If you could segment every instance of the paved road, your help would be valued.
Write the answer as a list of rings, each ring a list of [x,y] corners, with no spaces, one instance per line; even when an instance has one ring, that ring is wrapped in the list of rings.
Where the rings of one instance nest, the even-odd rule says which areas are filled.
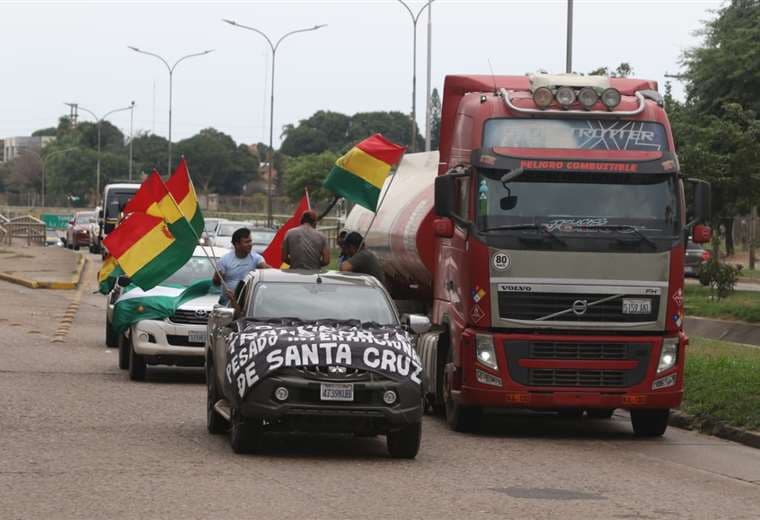
[[[635,440],[623,413],[608,421],[581,421],[509,415],[490,416],[479,434],[466,435],[451,433],[438,418],[425,418],[422,450],[415,462],[389,459],[382,438],[289,435],[269,438],[263,455],[234,456],[225,437],[207,435],[205,428],[205,391],[200,370],[152,370],[146,383],[133,383],[116,366],[116,351],[103,348],[103,297],[95,294],[93,265],[85,275],[90,284],[81,293],[24,289],[0,281],[0,518],[136,518],[297,518],[449,518],[466,519],[545,518],[661,519],[678,518],[760,519],[760,452],[714,438],[671,428],[663,439]],[[82,298],[70,331],[63,343],[51,343],[65,308],[78,297]]]

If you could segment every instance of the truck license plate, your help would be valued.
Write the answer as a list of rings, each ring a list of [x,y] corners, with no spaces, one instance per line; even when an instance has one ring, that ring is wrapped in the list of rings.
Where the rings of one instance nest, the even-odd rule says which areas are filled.
[[[623,314],[647,314],[651,313],[651,300],[647,299],[623,299],[623,308],[622,310]]]
[[[205,344],[207,337],[207,331],[190,331],[188,334],[188,338],[189,342],[194,343],[201,343]]]
[[[354,391],[353,384],[349,383],[321,383],[320,398],[324,401],[354,401]]]

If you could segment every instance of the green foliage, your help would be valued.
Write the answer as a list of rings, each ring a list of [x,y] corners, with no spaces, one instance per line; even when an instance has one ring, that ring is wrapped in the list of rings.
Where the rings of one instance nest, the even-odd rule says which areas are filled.
[[[589,75],[598,75],[622,78],[626,78],[633,75],[633,70],[630,64],[626,62],[622,62],[613,70],[606,66],[599,67],[589,72]]]
[[[431,150],[438,150],[439,146],[439,142],[441,122],[441,101],[438,89],[433,89],[431,96]]]
[[[724,421],[734,426],[755,429],[760,428],[760,349],[752,348],[729,343],[693,337],[687,350],[685,370],[685,392],[682,407],[687,413],[699,416],[706,416]]]
[[[735,291],[721,300],[714,299],[710,288],[693,285],[685,285],[684,290],[686,314],[689,315],[721,319],[736,320],[756,323],[760,323],[760,293],[752,291]]]
[[[154,169],[165,173],[168,156],[168,140],[160,136],[146,132],[140,133],[133,138],[133,156],[134,164],[133,166],[135,173],[142,172],[149,173]]]
[[[358,142],[375,133],[381,133],[390,140],[402,144],[411,143],[411,124],[408,116],[400,112],[374,112],[358,113],[350,117],[339,113],[322,111],[318,111],[312,117],[300,121],[298,125],[288,125],[281,134],[284,139],[280,151],[286,155],[296,157],[303,155],[318,154],[327,151],[339,154],[344,153]],[[425,141],[419,133],[417,137],[418,142]]]
[[[36,137],[43,136],[53,136],[53,137],[57,135],[57,128],[55,127],[48,127],[50,128],[40,129],[32,133],[32,136]]]
[[[719,261],[714,254],[709,261],[700,267],[699,278],[701,284],[711,289],[713,297],[719,300],[725,298],[731,294],[734,290],[735,285],[738,280],[739,269],[732,265]]]
[[[333,193],[321,187],[325,178],[334,165],[338,156],[335,152],[326,151],[319,154],[313,154],[287,159],[287,175],[284,181],[284,191],[291,200],[298,201],[302,196],[306,187],[309,191],[312,205],[317,206],[333,199]]]

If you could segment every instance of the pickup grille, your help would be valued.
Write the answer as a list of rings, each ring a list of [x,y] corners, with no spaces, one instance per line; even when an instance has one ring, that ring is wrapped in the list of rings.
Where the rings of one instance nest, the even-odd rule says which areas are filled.
[[[616,370],[581,370],[559,369],[531,369],[529,376],[529,385],[534,386],[588,387],[621,387],[625,386],[625,376],[624,371]]]
[[[300,367],[298,370],[307,377],[312,378],[326,380],[338,380],[342,381],[347,380],[351,381],[358,380],[368,380],[372,378],[367,371],[350,367],[342,366],[329,367],[327,366],[310,366],[308,367]]]
[[[169,318],[172,322],[180,324],[194,324],[198,325],[201,324],[206,325],[208,322],[208,313],[198,316],[194,310],[185,310],[179,309]]]
[[[583,293],[550,293],[530,292],[526,293],[508,292],[498,292],[499,314],[501,318],[534,321],[543,318],[546,322],[557,321],[586,322],[590,321],[601,322],[616,322],[631,323],[657,321],[659,302],[659,297],[635,295],[593,294]],[[651,299],[651,312],[646,314],[622,314],[622,298]],[[579,301],[585,301],[589,304],[585,313],[579,315],[572,312],[573,303]],[[568,311],[561,315],[550,318],[545,317],[563,311]],[[610,300],[594,305],[593,302],[609,298]]]

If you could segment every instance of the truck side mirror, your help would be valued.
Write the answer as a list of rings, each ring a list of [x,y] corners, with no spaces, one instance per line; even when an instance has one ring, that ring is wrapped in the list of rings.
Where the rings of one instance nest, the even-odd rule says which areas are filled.
[[[711,216],[711,185],[707,182],[700,179],[690,179],[687,181],[695,185],[694,198],[694,221],[689,225],[698,224],[702,224],[709,221]]]
[[[416,334],[424,334],[431,330],[431,324],[430,320],[427,316],[414,314],[406,314],[402,316],[402,323]]]
[[[456,187],[456,177],[449,175],[444,175],[436,177],[435,182],[434,204],[436,214],[441,217],[450,217],[454,214]]]
[[[117,279],[117,281],[118,285],[122,287],[126,287],[131,284],[131,278],[128,276],[124,275],[120,275]]]
[[[228,307],[222,305],[216,304],[213,308],[212,312],[212,316],[217,323],[218,327],[225,327],[230,325],[234,319],[234,308]]]

